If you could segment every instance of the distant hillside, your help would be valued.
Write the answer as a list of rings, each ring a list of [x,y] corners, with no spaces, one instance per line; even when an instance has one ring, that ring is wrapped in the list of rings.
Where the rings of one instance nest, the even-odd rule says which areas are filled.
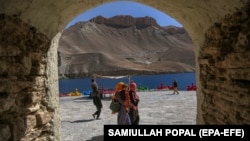
[[[87,22],[80,22],[70,27],[64,31],[60,40],[58,50],[60,59],[59,60],[59,75],[69,77],[82,77],[91,76],[92,74],[109,75],[140,74],[173,73],[176,72],[195,72],[195,61],[193,48],[193,44],[185,29],[172,26],[164,27],[160,27],[153,18],[149,17],[138,18],[134,18],[130,16],[116,16],[109,19],[99,16]]]

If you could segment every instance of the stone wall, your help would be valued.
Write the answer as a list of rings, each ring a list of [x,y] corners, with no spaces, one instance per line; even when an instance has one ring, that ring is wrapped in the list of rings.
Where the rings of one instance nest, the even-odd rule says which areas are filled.
[[[200,69],[201,91],[204,96],[204,100],[202,104],[202,113],[205,124],[250,124],[250,86],[250,22],[250,7],[249,6],[240,10],[231,15],[227,15],[221,23],[216,23],[207,31],[204,44],[201,49],[199,59]]]
[[[7,141],[9,140],[14,141],[26,141],[35,139],[53,140],[53,125],[52,121],[55,110],[47,99],[48,99],[48,90],[46,78],[47,56],[48,50],[50,46],[50,40],[45,36],[37,31],[36,28],[30,26],[24,23],[16,16],[12,16],[12,17],[1,14],[0,17],[0,65],[0,131],[0,141]]]

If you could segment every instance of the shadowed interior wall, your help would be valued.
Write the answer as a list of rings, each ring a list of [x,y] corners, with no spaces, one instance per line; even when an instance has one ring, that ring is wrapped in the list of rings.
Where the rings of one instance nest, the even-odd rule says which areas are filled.
[[[204,97],[204,100],[201,106],[203,116],[205,124],[250,124],[250,114],[249,110],[250,106],[250,69],[250,46],[249,42],[250,36],[250,28],[249,7],[239,10],[233,14],[228,15],[220,22],[216,23],[208,29],[205,35],[205,40],[203,45],[201,48],[199,56],[200,74],[200,83],[202,88],[201,92]]]
[[[28,24],[22,22],[18,17],[12,16],[7,16],[3,14],[0,14],[0,23],[1,27],[0,34],[1,41],[0,42],[0,59],[1,63],[0,68],[0,100],[1,104],[0,111],[0,140],[3,141],[10,140],[14,141],[21,140],[31,140],[40,136],[42,140],[53,139],[55,134],[52,130],[54,127],[59,126],[58,109],[58,90],[50,88],[54,86],[58,87],[57,56],[56,57],[57,47],[50,47],[51,42],[45,35],[39,32],[33,27]]]

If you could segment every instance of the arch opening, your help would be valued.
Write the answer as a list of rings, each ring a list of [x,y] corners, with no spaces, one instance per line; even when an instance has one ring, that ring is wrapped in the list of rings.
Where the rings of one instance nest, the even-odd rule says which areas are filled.
[[[5,131],[1,138],[13,140],[36,138],[46,140],[60,140],[58,109],[56,102],[58,97],[55,93],[58,94],[57,81],[57,71],[53,71],[56,67],[57,61],[54,50],[50,50],[49,42],[57,42],[51,39],[66,26],[72,17],[90,8],[108,1],[99,0],[73,1],[69,4],[67,0],[45,2],[41,0],[33,1],[35,2],[14,0],[10,1],[1,0],[0,11],[1,15],[0,18],[2,30],[0,30],[1,64],[0,70],[1,82],[1,97],[2,106],[0,110],[0,118],[1,130]],[[136,0],[139,2],[149,5],[167,13],[182,23],[190,35],[195,45],[195,50],[197,77],[197,124],[249,124],[249,90],[248,86],[249,78],[247,71],[249,59],[248,56],[249,30],[247,25],[249,25],[249,4],[248,0],[243,0],[229,1],[225,0],[215,1],[190,1],[160,0],[156,2],[149,0]],[[232,26],[228,21],[233,22]],[[42,104],[36,107],[37,103]],[[47,67],[49,63],[52,67]],[[29,110],[34,112],[24,112]],[[19,128],[22,132],[17,131]]]
[[[187,107],[178,106],[176,106],[180,108],[180,110],[179,111],[177,110],[174,112],[170,109],[166,108],[167,110],[164,110],[168,113],[168,111],[166,111],[169,110],[174,113],[171,114],[172,116],[168,115],[165,116],[165,118],[170,119],[175,114],[177,115],[180,114],[184,114],[180,112],[183,111],[181,112],[188,111],[190,112],[187,112],[185,117],[189,117],[189,118],[185,118],[187,119],[187,121],[183,121],[182,116],[178,116],[174,119],[168,122],[166,121],[164,122],[164,119],[162,119],[156,114],[153,114],[152,111],[154,111],[157,113],[156,111],[157,107],[154,107],[155,105],[151,107],[152,109],[150,113],[150,111],[148,111],[142,112],[148,107],[143,107],[146,106],[150,106],[144,103],[146,102],[141,102],[143,103],[141,104],[145,106],[140,106],[142,108],[141,113],[146,117],[151,114],[152,117],[156,116],[158,118],[156,118],[152,121],[149,119],[140,119],[142,120],[142,124],[150,123],[153,124],[160,124],[160,122],[162,122],[165,124],[196,124],[193,122],[194,121],[197,121],[195,120],[196,114],[196,96],[193,92],[193,95],[189,93],[188,93],[184,96],[187,96],[186,98],[188,99],[191,98],[190,101],[192,103],[185,102],[184,97],[183,101],[184,100],[183,102],[188,104],[187,105],[186,104]],[[82,115],[81,118],[82,119],[70,119],[69,116],[65,115],[62,115],[63,121],[71,121],[71,123],[72,125],[68,122],[63,122],[62,125],[62,129],[64,132],[68,130],[68,126],[71,126],[74,125],[75,127],[75,122],[79,123],[79,125],[77,127],[88,125],[88,126],[92,124],[90,123],[93,123],[92,114],[95,110],[95,106],[93,105],[91,100],[88,99],[87,101],[86,99],[81,101],[83,101],[83,103],[78,102],[73,106],[77,106],[71,109],[73,109],[79,107],[78,110],[79,111],[74,112],[71,110],[70,112],[73,114],[85,113],[87,115],[79,114]],[[85,31],[87,35],[88,36],[92,37],[90,32],[88,32],[90,28],[93,27],[98,27],[96,28],[91,29],[91,31],[95,31],[96,30],[100,32],[101,36],[109,36],[110,32],[108,33],[102,34],[101,31],[106,30],[96,25],[91,24],[91,27],[89,26],[84,27],[85,25],[80,23],[76,23],[77,29],[75,32],[83,32]],[[103,100],[105,107],[104,105],[103,111],[101,115],[102,121],[107,123],[105,124],[116,124],[116,115],[112,115],[109,110],[105,99]],[[90,82],[90,81],[91,76],[95,73],[87,75],[90,77],[90,78],[84,78],[87,79],[87,84],[83,80],[81,81],[75,80],[76,83],[80,83],[83,85],[77,87],[81,92],[82,87],[86,87],[89,88]],[[78,33],[80,34],[82,38],[79,38],[73,35],[71,34],[73,33],[67,33],[72,36],[73,36],[73,39],[82,40],[88,40],[84,42],[89,42],[89,38],[88,38],[83,34],[85,33]],[[67,45],[63,47],[69,49],[72,45],[73,47],[78,46],[72,42],[71,41],[69,45],[65,40],[64,43],[64,44],[68,44]],[[96,48],[92,47],[90,47],[95,49],[88,51],[91,52],[91,56],[99,55],[97,52],[95,55],[94,51],[98,51]],[[72,24],[70,28],[69,25],[71,24],[67,24],[69,28],[65,29],[65,32],[72,32],[73,29]],[[104,44],[111,41],[107,41],[107,42],[102,43],[102,48],[104,48],[104,52],[106,47],[108,51],[108,45],[106,45]],[[89,113],[85,112],[83,107],[85,106],[88,107],[90,106],[91,111],[88,110]],[[64,104],[63,102],[62,107],[64,108],[61,110],[65,110],[69,107]],[[63,40],[63,39],[66,40],[65,38],[70,38],[65,35],[65,37],[63,32],[62,35],[61,39]],[[68,57],[67,61],[69,61],[69,58],[73,59],[76,54],[73,54],[73,56],[66,56]],[[82,43],[78,45],[82,47],[82,49],[85,44],[91,44],[89,43]],[[84,134],[80,136],[88,136],[87,134],[88,132],[86,131],[86,134],[82,133],[78,133],[80,134]],[[100,36],[96,37],[94,42],[98,42],[96,41],[99,40]],[[81,53],[80,49],[78,49],[77,54],[78,55],[82,54]],[[172,90],[166,92],[171,96],[170,94],[172,94]],[[100,79],[97,81],[99,85],[100,84],[99,82],[105,81]],[[163,104],[168,107],[167,105],[168,105],[166,101],[161,101],[166,104]],[[78,98],[71,97],[68,99],[79,99],[81,98]],[[61,136],[64,138],[66,138],[67,137],[67,133],[65,136],[65,134]],[[130,73],[123,73],[121,75],[127,75]],[[169,85],[173,85],[171,84],[172,82],[172,80],[170,80],[171,82],[168,82]],[[90,127],[89,128],[93,127],[96,128],[97,125],[94,125]],[[100,132],[101,132],[102,126],[101,125],[98,129],[100,128]],[[109,38],[105,38],[105,40],[112,40]],[[74,91],[75,87],[72,87],[71,90]],[[184,109],[189,107],[190,111]],[[105,52],[103,53],[105,54],[109,54],[111,53]],[[85,54],[89,54],[88,53],[87,51],[83,53]],[[63,97],[62,99],[64,100],[68,98]],[[150,51],[152,52],[155,50],[154,48]],[[116,85],[114,83],[114,85],[110,87],[112,88]],[[190,116],[191,117],[193,118],[193,121],[192,120],[190,120]],[[87,18],[91,19],[94,17],[89,17]],[[91,23],[95,23],[93,19]],[[128,38],[123,36],[122,36],[121,38]],[[78,64],[82,64],[81,60]],[[75,62],[79,62],[76,60],[72,61]],[[92,66],[95,65],[93,61]],[[158,100],[163,99],[159,97]],[[125,43],[121,41],[121,44]],[[68,131],[70,133],[74,131]],[[113,39],[111,42],[114,43]],[[99,13],[105,13],[103,12],[99,11],[101,12]],[[99,14],[97,14],[95,15],[99,16]],[[127,40],[125,41],[129,42],[129,40]],[[89,50],[87,46],[86,49]],[[191,96],[189,98],[187,95]],[[96,23],[99,24],[103,24],[101,23]],[[100,58],[95,58],[95,57],[93,58],[98,59]],[[91,130],[92,129],[87,129],[87,130]],[[119,40],[115,42],[119,42]],[[173,101],[175,100],[177,99],[173,99]],[[178,104],[180,101],[179,102],[176,101]],[[176,109],[175,105],[174,103],[174,106]],[[158,114],[162,114],[160,113],[162,112],[158,113]],[[76,22],[75,20],[72,21]],[[127,30],[128,32],[128,29],[124,29]],[[83,58],[80,59],[84,60]],[[157,84],[160,84],[160,80],[159,83]],[[62,53],[64,53],[63,50]],[[72,52],[77,52],[75,51],[74,51]],[[120,60],[118,59],[117,59],[115,60]],[[99,61],[97,62],[102,62],[100,61]],[[87,62],[83,63],[86,64],[86,63]],[[164,72],[162,73],[167,73],[165,72]],[[192,79],[193,83],[195,80],[193,81]],[[163,95],[162,95],[163,97],[165,96]],[[152,103],[152,102],[153,101],[149,102]],[[181,118],[179,119],[178,117],[179,117]],[[193,60],[194,62],[194,57]],[[187,106],[188,105],[191,105],[189,106]],[[183,108],[182,110],[181,107]],[[159,118],[158,120],[156,119]],[[193,100],[193,104],[192,102]]]

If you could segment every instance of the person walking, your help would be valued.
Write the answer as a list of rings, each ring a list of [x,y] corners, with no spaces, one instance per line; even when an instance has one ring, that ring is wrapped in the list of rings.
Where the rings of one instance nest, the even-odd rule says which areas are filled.
[[[124,82],[121,82],[117,83],[115,88],[115,92],[112,97],[112,102],[113,100],[116,104],[118,101],[119,105],[121,105],[117,98],[117,94],[122,90],[122,86],[124,85]],[[118,113],[116,112],[118,111],[113,111],[112,109],[112,114]]]
[[[178,88],[178,84],[176,80],[174,80],[173,85],[173,94],[176,94],[174,93],[179,94]]]
[[[92,115],[94,119],[99,119],[101,112],[102,106],[103,108],[102,102],[100,96],[100,94],[98,90],[98,85],[94,79],[91,79],[91,86],[92,90],[93,104],[96,106],[96,110],[97,109],[95,113],[93,114]]]
[[[140,121],[138,106],[139,101],[139,97],[136,92],[136,84],[135,82],[131,82],[130,85],[129,93],[130,101],[130,107],[129,114],[131,121],[131,125],[139,125],[139,119]]]
[[[130,106],[129,108],[130,104],[130,100],[128,92],[128,86],[127,84],[123,84],[122,86],[122,90],[116,94],[117,98],[117,99],[121,104],[120,110],[118,111],[117,120],[118,125],[131,125],[131,120],[129,114]]]

